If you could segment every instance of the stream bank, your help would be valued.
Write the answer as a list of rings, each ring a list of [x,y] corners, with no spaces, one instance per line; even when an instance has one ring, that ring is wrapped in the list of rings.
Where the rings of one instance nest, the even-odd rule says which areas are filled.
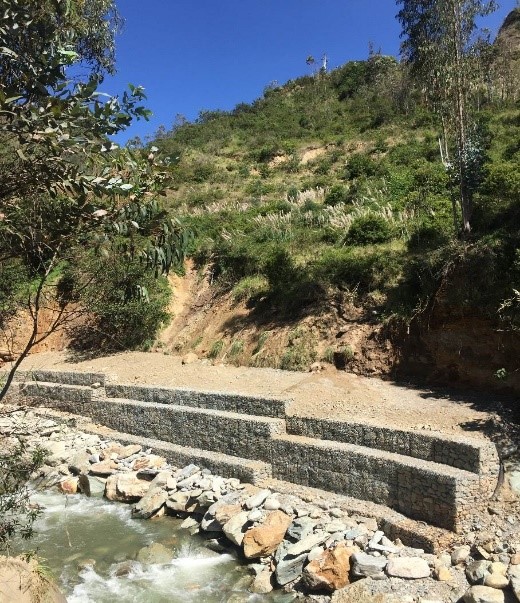
[[[56,526],[58,531],[44,537],[51,549],[48,558],[64,549],[71,558],[59,573],[69,601],[102,601],[88,588],[101,588],[105,580],[122,601],[137,600],[135,594],[124,595],[125,588],[137,585],[147,593],[147,599],[162,602],[165,591],[160,591],[155,599],[148,599],[152,586],[173,578],[183,564],[190,579],[196,570],[197,582],[182,589],[195,591],[193,601],[282,601],[294,599],[348,601],[349,594],[360,589],[359,582],[381,601],[399,600],[426,603],[426,601],[455,602],[468,595],[480,580],[504,601],[512,600],[519,571],[518,515],[495,516],[454,548],[435,555],[389,540],[371,517],[350,516],[330,505],[316,505],[290,494],[260,489],[235,479],[225,479],[193,465],[180,468],[169,467],[165,460],[140,446],[125,446],[84,432],[28,409],[12,412],[0,419],[0,431],[6,445],[15,437],[24,437],[31,446],[42,445],[50,451],[45,465],[36,476],[40,488],[59,488],[40,502],[49,509],[43,512],[42,535],[64,511],[87,519],[86,524],[96,523],[106,511],[109,520],[100,528],[101,540],[91,556],[86,543],[97,539],[85,534],[74,520],[73,529]],[[150,553],[164,555],[147,569],[138,564],[139,551],[152,544],[155,547]],[[93,497],[77,494],[79,475],[88,475]],[[164,541],[161,530],[174,535],[181,548]],[[483,575],[476,580],[468,569],[477,561]],[[184,555],[183,542],[199,552]],[[77,542],[79,549],[71,555],[71,544]],[[213,600],[209,584],[217,584]],[[223,581],[215,582],[212,576],[218,573]],[[124,543],[128,540],[135,543],[128,549]],[[95,497],[104,494],[109,501]]]

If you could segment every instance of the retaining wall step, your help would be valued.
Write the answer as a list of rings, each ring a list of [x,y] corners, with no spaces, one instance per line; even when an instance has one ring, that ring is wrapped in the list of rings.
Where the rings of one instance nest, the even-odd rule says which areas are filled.
[[[286,401],[274,398],[249,396],[229,393],[192,390],[184,388],[157,387],[144,385],[118,384],[106,384],[105,390],[107,397],[122,398],[147,402],[178,405],[212,409],[252,415],[279,418],[284,418]]]
[[[287,434],[273,436],[271,460],[274,478],[335,492],[385,505],[414,518],[448,529],[457,531],[461,523],[480,500],[480,478],[473,473],[443,465],[388,452],[345,443],[340,443]]]
[[[181,467],[194,463],[215,473],[229,478],[234,477],[246,482],[254,484],[263,484],[272,477],[272,470],[270,464],[253,460],[232,456],[226,454],[178,445],[160,440],[118,432],[111,429],[110,437],[125,444],[139,444],[146,448],[152,448],[155,454],[159,454],[165,457],[170,464]],[[103,430],[85,429],[92,433],[101,433]]]
[[[19,392],[23,395],[32,398],[37,398],[42,399],[42,402],[51,405],[58,403],[62,405],[74,404],[79,405],[84,405],[91,402],[93,397],[93,392],[92,388],[81,385],[73,385],[51,382],[45,382],[27,381],[19,384]]]
[[[391,427],[382,427],[367,423],[321,419],[293,416],[286,416],[287,432],[291,434],[332,441],[354,444],[370,448],[374,448],[451,466],[479,474],[494,474],[497,478],[499,461],[495,445],[488,441],[445,434],[438,434],[415,430],[408,430]]]
[[[107,377],[102,373],[66,371],[38,370],[33,370],[31,371],[18,371],[15,375],[15,381],[21,382],[28,381],[63,384],[89,387],[96,383],[104,386]]]
[[[281,419],[246,415],[224,411],[110,398],[92,396],[92,391],[77,389],[61,392],[60,397],[55,396],[54,385],[29,384],[23,388],[28,395],[43,398],[46,405],[69,412],[85,415],[97,422],[120,432],[174,443],[183,446],[190,446],[220,453],[263,461],[270,457],[271,443],[272,436],[285,432],[285,421]]]

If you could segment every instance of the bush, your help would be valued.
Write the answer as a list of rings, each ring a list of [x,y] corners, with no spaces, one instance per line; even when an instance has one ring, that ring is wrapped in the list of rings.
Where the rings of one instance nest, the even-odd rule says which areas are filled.
[[[387,220],[380,216],[368,214],[368,215],[359,217],[354,220],[346,236],[346,241],[355,245],[368,245],[387,242],[392,239],[395,233],[392,225]]]
[[[167,279],[163,277],[155,278],[145,266],[137,260],[130,260],[124,256],[112,257],[110,261],[89,254],[77,262],[71,271],[81,306],[94,318],[94,333],[90,327],[78,335],[76,345],[95,345],[110,349],[147,349],[152,343],[160,327],[170,319],[167,309],[171,294]]]
[[[334,206],[343,203],[348,203],[350,199],[349,194],[351,193],[347,187],[340,185],[334,185],[328,192],[325,197],[324,201],[325,205]]]

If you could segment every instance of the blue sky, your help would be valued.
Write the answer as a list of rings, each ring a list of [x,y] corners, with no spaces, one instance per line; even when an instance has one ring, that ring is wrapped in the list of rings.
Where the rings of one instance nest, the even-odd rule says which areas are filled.
[[[305,60],[310,55],[318,59],[326,52],[331,69],[350,60],[367,58],[369,41],[385,54],[398,55],[400,28],[395,16],[398,9],[392,0],[118,0],[119,9],[125,20],[125,25],[117,40],[117,75],[104,81],[103,89],[111,94],[123,91],[129,83],[144,86],[148,97],[148,107],[155,113],[150,122],[137,122],[118,139],[122,142],[134,136],[151,134],[162,124],[170,128],[177,113],[194,120],[201,109],[230,109],[240,102],[249,102],[261,95],[264,87],[274,80],[281,83],[309,72]],[[515,0],[503,0],[499,10],[486,20],[485,25],[495,32],[507,14],[516,4]]]

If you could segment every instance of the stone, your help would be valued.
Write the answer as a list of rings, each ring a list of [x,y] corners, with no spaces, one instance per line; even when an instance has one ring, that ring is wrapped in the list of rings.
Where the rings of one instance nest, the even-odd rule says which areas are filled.
[[[121,473],[109,476],[105,484],[104,495],[108,500],[130,503],[138,502],[146,493],[150,486],[150,482],[138,479],[136,473],[128,472],[130,473]]]
[[[149,454],[144,457],[136,459],[132,464],[132,469],[135,471],[140,471],[144,469],[160,469],[166,462],[166,458],[156,455]]]
[[[314,533],[307,536],[301,540],[293,544],[288,548],[287,553],[292,556],[296,556],[303,553],[307,553],[313,548],[323,543],[328,538],[329,534],[325,532],[317,532],[319,533]]]
[[[289,556],[285,556],[281,558],[276,567],[275,576],[276,574],[276,579],[279,585],[283,586],[297,579],[302,573],[304,564],[308,556],[305,553],[296,557]]]
[[[244,504],[247,509],[251,510],[262,505],[267,498],[271,495],[271,490],[265,489],[247,498]]]
[[[143,519],[148,519],[157,513],[165,504],[169,494],[163,489],[158,486],[156,487],[150,487],[146,493],[134,507],[132,510],[132,516]]]
[[[118,470],[118,464],[113,460],[110,459],[103,461],[90,465],[89,473],[105,477],[107,476],[114,475]]]
[[[68,459],[71,451],[67,449],[67,445],[65,441],[60,440],[58,441],[50,441],[45,443],[45,448],[49,451],[49,456],[45,460],[47,464],[54,467],[62,463]]]
[[[138,444],[132,444],[125,446],[121,447],[118,453],[118,457],[121,459],[125,459],[129,457],[139,453],[142,449],[142,446]]]
[[[266,568],[262,571],[256,575],[249,589],[252,593],[259,594],[267,594],[273,591],[273,572]]]
[[[187,365],[192,364],[198,361],[199,359],[196,353],[192,352],[190,352],[185,355],[182,358],[181,362],[183,365]]]
[[[308,589],[312,591],[323,590],[331,592],[344,587],[349,583],[350,558],[356,549],[347,548],[343,542],[334,548],[323,551],[322,555],[311,561],[305,568],[303,575],[304,582]]]
[[[516,564],[517,565],[510,565],[508,569],[508,577],[510,578],[510,582],[511,588],[518,601],[520,602],[520,565]]]
[[[520,565],[520,552],[516,552],[516,553],[512,555],[510,562],[511,565]]]
[[[248,516],[248,520],[251,522],[259,522],[262,518],[264,515],[261,509],[256,508],[251,511]]]
[[[295,540],[300,540],[304,538],[313,532],[316,522],[308,517],[301,517],[303,518],[298,518],[293,521],[288,530],[287,535],[291,538]]]
[[[346,531],[346,527],[345,523],[340,520],[336,519],[324,525],[324,530],[327,532],[332,534],[338,532],[342,532]]]
[[[80,451],[75,454],[72,458],[68,466],[69,471],[74,475],[85,474],[89,472],[90,468],[90,455],[85,451]]]
[[[262,557],[272,554],[277,548],[283,540],[286,532],[291,522],[291,518],[281,511],[276,510],[268,513],[264,521],[260,524],[248,530],[243,538],[243,542],[244,554],[246,558],[251,559]]]
[[[234,516],[243,511],[239,504],[219,504],[215,506],[213,515],[215,520],[220,524],[221,528],[226,523]],[[208,511],[211,511],[212,507],[209,508]]]
[[[469,588],[464,595],[463,598],[464,603],[505,603],[504,591],[480,585],[474,585]]]
[[[504,575],[497,573],[492,573],[487,575],[484,579],[484,585],[493,588],[498,589],[502,589],[506,588],[509,584],[509,579]]]
[[[160,543],[156,542],[139,550],[137,557],[137,561],[145,565],[158,564],[169,564],[173,556],[172,551]]]
[[[264,509],[267,510],[271,511],[280,509],[281,505],[280,501],[274,496],[270,496],[265,500],[264,505]]]
[[[492,562],[490,565],[489,570],[491,574],[499,574],[505,576],[507,571],[507,565],[501,562],[497,561],[498,562]]]
[[[434,575],[437,580],[441,582],[452,582],[454,578],[449,568],[445,566],[438,566],[434,571]]]
[[[474,561],[468,564],[465,571],[468,582],[473,585],[483,584],[484,578],[488,575],[490,566],[490,562],[486,560],[480,560]]]
[[[199,522],[195,519],[192,517],[188,517],[181,523],[180,528],[186,529],[190,529],[194,527],[198,527],[199,526]]]
[[[223,526],[223,531],[227,538],[237,546],[241,546],[244,538],[246,525],[248,524],[248,511],[243,511],[230,518]]]
[[[78,490],[78,477],[70,477],[60,482],[59,486],[61,491],[66,494],[77,494]]]
[[[166,507],[171,511],[178,512],[194,512],[197,508],[197,504],[196,500],[192,499],[189,493],[185,492],[174,492],[169,494],[169,496],[165,502]]]
[[[468,558],[470,554],[470,548],[467,544],[462,546],[458,547],[452,552],[451,561],[453,565],[458,565],[464,563]]]
[[[352,572],[353,576],[362,578],[366,577],[377,578],[384,576],[383,572],[387,564],[387,559],[383,557],[376,557],[360,552],[352,555],[351,560]]]
[[[386,571],[389,576],[407,579],[418,579],[430,577],[430,569],[426,560],[418,557],[397,557],[389,559],[388,563],[386,567]]]

